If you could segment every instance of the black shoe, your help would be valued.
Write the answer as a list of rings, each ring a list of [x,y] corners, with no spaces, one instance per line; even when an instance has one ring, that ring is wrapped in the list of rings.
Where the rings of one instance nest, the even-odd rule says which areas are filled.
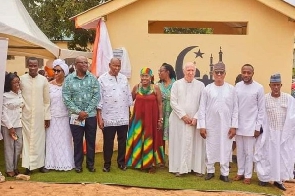
[[[14,170],[15,175],[21,174],[20,173],[18,169],[17,169]]]
[[[83,169],[81,168],[75,168],[75,172],[78,173],[82,173],[83,171]]]
[[[124,165],[118,165],[118,168],[123,171],[126,171],[127,169],[128,168]]]
[[[268,182],[259,181],[258,184],[260,186],[267,186]]]
[[[32,173],[32,171],[27,168],[26,169],[24,173],[26,175],[31,175]]]
[[[205,180],[209,180],[213,178],[215,176],[214,173],[207,173],[205,177]]]
[[[108,168],[104,167],[102,171],[105,172],[110,172],[110,168]]]
[[[42,168],[39,168],[39,171],[42,173],[48,173],[50,171],[44,167],[40,167]]]
[[[92,167],[89,167],[87,168],[89,172],[96,172],[96,169]]]
[[[230,182],[229,178],[227,177],[229,176],[226,176],[220,175],[220,178],[219,179],[224,182]]]
[[[284,191],[286,191],[286,189],[283,184],[281,184],[275,181],[274,183],[274,187],[275,186],[280,189]]]

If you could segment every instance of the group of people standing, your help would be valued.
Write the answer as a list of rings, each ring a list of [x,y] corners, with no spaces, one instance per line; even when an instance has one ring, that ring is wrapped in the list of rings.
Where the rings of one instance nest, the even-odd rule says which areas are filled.
[[[169,144],[169,172],[173,172],[178,177],[185,173],[196,172],[196,176],[203,176],[206,165],[206,170],[205,180],[209,180],[215,177],[215,170],[214,163],[220,162],[220,175],[219,179],[225,182],[230,182],[229,175],[229,165],[232,155],[233,138],[235,138],[237,149],[237,161],[238,171],[233,180],[236,181],[242,180],[246,184],[250,184],[254,165],[259,179],[259,186],[266,186],[271,180],[275,186],[282,190],[286,190],[282,181],[293,179],[294,159],[294,135],[295,131],[294,98],[290,95],[280,91],[282,85],[280,74],[275,74],[271,76],[269,85],[272,93],[264,94],[264,89],[262,85],[253,80],[254,68],[251,64],[244,64],[241,69],[241,81],[237,83],[235,87],[225,82],[226,71],[224,63],[219,62],[213,66],[213,72],[214,82],[206,86],[194,79],[195,71],[195,66],[191,63],[187,63],[184,67],[184,78],[175,82],[171,90],[171,100],[172,114],[170,115]],[[200,136],[204,139],[204,145],[202,140]]]
[[[47,172],[51,169],[65,171],[74,169],[78,173],[83,172],[83,139],[85,134],[86,146],[86,168],[91,172],[95,172],[95,145],[97,126],[103,131],[103,155],[104,161],[103,172],[110,172],[114,143],[114,139],[117,133],[118,147],[117,167],[123,171],[129,167],[145,170],[150,173],[154,173],[158,164],[161,168],[168,164],[170,172],[178,177],[194,171],[199,178],[205,175],[205,181],[215,177],[215,163],[220,162],[220,181],[229,182],[229,165],[232,154],[232,145],[235,137],[237,148],[238,173],[233,180],[242,180],[246,184],[251,184],[254,161],[261,187],[274,180],[274,185],[281,189],[286,190],[282,182],[293,177],[294,157],[292,153],[294,145],[294,99],[289,95],[281,92],[281,78],[279,74],[271,75],[270,82],[271,93],[264,95],[264,90],[262,85],[253,80],[254,67],[248,63],[241,67],[241,80],[235,87],[225,82],[226,70],[224,63],[218,62],[213,68],[214,82],[206,86],[195,78],[196,69],[194,63],[186,63],[183,67],[184,78],[177,80],[175,72],[171,65],[164,63],[158,71],[160,80],[155,84],[153,71],[149,68],[142,68],[140,72],[140,81],[131,91],[127,78],[120,73],[121,61],[117,58],[112,58],[109,64],[109,71],[97,78],[88,71],[89,64],[87,58],[80,56],[75,59],[75,71],[69,75],[69,66],[62,60],[58,59],[53,62],[54,79],[48,83],[47,79],[38,73],[38,62],[36,58],[28,58],[29,72],[21,77],[11,74],[6,75],[5,82],[1,128],[4,140],[6,171],[7,176],[16,176],[19,172],[17,166],[20,154],[22,153],[22,167],[26,168],[25,174],[31,174],[33,170],[39,168],[40,172]],[[168,141],[168,161],[165,160],[165,142]],[[132,113],[129,109],[133,106]]]

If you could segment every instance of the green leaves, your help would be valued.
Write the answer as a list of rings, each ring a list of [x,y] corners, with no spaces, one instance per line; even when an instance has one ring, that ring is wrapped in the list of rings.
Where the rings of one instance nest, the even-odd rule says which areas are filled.
[[[74,21],[70,20],[69,18],[78,14],[90,8],[105,2],[108,0],[21,0],[22,2],[37,25],[49,39],[54,40],[71,40],[68,44],[69,49],[79,50],[84,51],[91,51],[87,46],[88,43],[93,43],[95,36],[95,31],[91,30],[79,29],[75,29]]]

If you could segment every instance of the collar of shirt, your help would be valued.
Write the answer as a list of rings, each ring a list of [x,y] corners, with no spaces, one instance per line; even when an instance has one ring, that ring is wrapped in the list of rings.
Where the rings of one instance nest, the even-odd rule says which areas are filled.
[[[74,78],[76,78],[81,79],[81,78],[78,77],[76,71],[72,73]],[[84,77],[82,79],[84,79],[85,77],[90,75],[91,73],[88,71],[86,71],[86,73]]]

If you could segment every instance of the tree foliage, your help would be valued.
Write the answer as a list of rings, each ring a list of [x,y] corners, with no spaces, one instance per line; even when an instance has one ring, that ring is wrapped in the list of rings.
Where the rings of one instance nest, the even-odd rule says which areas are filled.
[[[45,34],[49,39],[54,40],[58,40],[71,39],[68,43],[68,48],[71,49],[85,51],[89,51],[86,44],[94,42],[95,32],[94,30],[76,29],[75,26],[74,21],[70,20],[69,18],[78,14],[90,8],[105,2],[108,0],[21,0],[22,2],[37,25]]]
[[[164,29],[164,33],[167,34],[213,34],[213,29],[211,28],[190,28],[174,27],[165,27]]]

